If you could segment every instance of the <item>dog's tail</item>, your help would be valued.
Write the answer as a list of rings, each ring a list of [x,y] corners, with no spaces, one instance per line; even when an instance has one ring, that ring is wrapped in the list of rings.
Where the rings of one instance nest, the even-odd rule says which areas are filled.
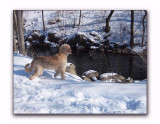
[[[33,68],[33,64],[31,63],[27,64],[25,66],[25,71],[29,73],[31,72]],[[30,66],[30,67],[27,66],[31,65]]]

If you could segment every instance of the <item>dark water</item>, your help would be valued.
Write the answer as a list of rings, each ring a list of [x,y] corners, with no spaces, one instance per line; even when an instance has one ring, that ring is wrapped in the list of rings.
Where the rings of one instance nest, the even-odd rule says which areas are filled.
[[[108,72],[112,72],[120,74],[126,78],[128,77],[132,77],[135,80],[142,80],[147,78],[147,67],[146,63],[142,60],[142,58],[136,55],[130,55],[118,54],[108,53],[104,55],[104,54],[100,52],[94,51],[91,57],[89,53],[81,55],[77,55],[74,53],[68,57],[68,62],[69,62],[73,63],[76,67],[76,71],[79,76],[82,76],[82,73],[89,70],[95,70],[99,72],[101,74]],[[48,55],[52,55],[56,54],[58,50],[51,50],[53,51],[37,52],[33,55],[35,56]]]

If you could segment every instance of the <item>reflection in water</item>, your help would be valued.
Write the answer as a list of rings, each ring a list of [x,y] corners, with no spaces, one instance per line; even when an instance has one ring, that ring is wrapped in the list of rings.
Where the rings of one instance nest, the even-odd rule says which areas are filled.
[[[147,69],[146,65],[143,61],[139,56],[131,55],[112,54],[111,53],[105,54],[107,61],[105,61],[104,55],[100,52],[94,52],[93,55],[93,57],[90,57],[89,54],[82,55],[78,55],[78,56],[73,54],[68,57],[68,62],[75,64],[77,73],[80,77],[81,76],[83,72],[90,70],[95,70],[99,72],[100,74],[108,72],[114,72],[120,74],[125,77],[131,77],[136,80],[140,80],[148,78],[147,77]]]
[[[91,57],[89,53],[81,55],[77,55],[76,53],[70,54],[67,61],[73,63],[76,67],[76,71],[79,76],[82,76],[82,73],[89,70],[95,70],[99,72],[100,74],[108,72],[114,72],[120,74],[126,78],[128,77],[132,77],[135,80],[142,80],[147,78],[147,67],[146,65],[140,57],[135,55],[131,55],[115,54],[109,53],[105,54],[105,58],[104,55],[102,52],[95,52],[97,51],[92,52],[92,56]],[[57,54],[56,53],[58,52],[58,48],[57,50],[47,51],[41,52],[37,52],[33,55],[35,56],[47,55],[46,56]],[[106,56],[106,61],[105,59]],[[29,55],[31,55],[30,53]]]

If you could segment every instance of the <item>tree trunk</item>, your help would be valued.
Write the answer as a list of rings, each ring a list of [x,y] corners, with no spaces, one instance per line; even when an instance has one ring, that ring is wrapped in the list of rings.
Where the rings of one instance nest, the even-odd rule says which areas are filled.
[[[111,27],[110,27],[109,23],[112,16],[114,12],[114,10],[111,10],[109,15],[107,19],[106,17],[106,23],[105,32],[108,33],[109,32]]]
[[[18,45],[19,53],[25,55],[25,46],[24,41],[23,28],[22,14],[22,12],[23,11],[19,10],[14,11],[16,12],[16,17],[17,25],[17,29],[18,33],[17,31],[18,41]]]
[[[46,30],[44,20],[44,14],[42,9],[42,16],[43,28],[44,33]]]
[[[144,9],[145,14],[142,21],[143,25],[143,31],[142,38],[142,42],[141,46],[143,46],[144,42],[145,32],[145,19],[147,15],[147,11],[145,10]]]
[[[79,22],[78,26],[80,26],[81,20],[81,9],[80,11]]]
[[[15,29],[17,37],[18,37],[18,32],[17,23],[17,19],[15,9],[13,12],[13,28]]]
[[[131,32],[130,43],[130,47],[133,48],[134,44],[134,10],[131,10]]]
[[[17,34],[17,30],[16,26],[17,28],[16,24],[16,20],[15,17],[16,19],[15,15],[15,11],[13,11],[13,52],[14,52],[18,51],[16,49],[16,45],[15,34],[15,29]]]
[[[15,33],[15,29],[13,27],[13,52],[16,52],[16,46]]]

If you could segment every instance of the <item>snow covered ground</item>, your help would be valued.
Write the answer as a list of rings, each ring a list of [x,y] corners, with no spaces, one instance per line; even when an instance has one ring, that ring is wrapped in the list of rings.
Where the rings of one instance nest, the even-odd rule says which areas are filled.
[[[42,76],[40,76],[34,80],[29,80],[29,74],[24,71],[24,65],[31,62],[32,58],[15,53],[14,54],[14,63],[13,67],[14,71],[13,70],[14,76],[14,113],[17,114],[146,114],[147,112],[147,80],[140,81],[136,81],[133,83],[128,84],[110,83],[103,82],[99,81],[89,82],[83,80],[79,77],[68,73],[65,74],[67,80],[61,80],[60,75],[55,79],[53,76],[55,72],[51,70],[45,70]]]

